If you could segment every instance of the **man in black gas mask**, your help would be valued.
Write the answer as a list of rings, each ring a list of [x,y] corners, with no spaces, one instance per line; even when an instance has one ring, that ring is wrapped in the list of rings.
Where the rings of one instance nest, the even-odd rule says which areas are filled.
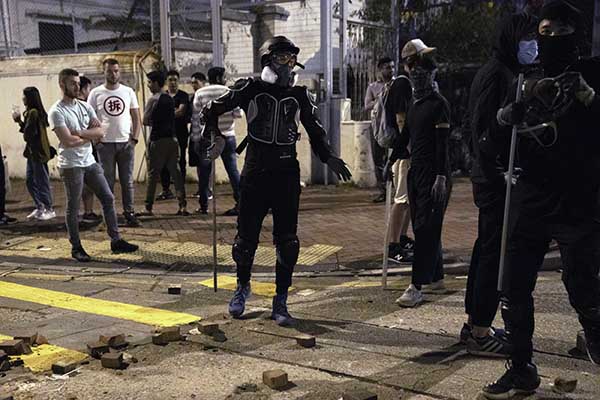
[[[534,328],[534,303],[532,295],[539,269],[552,238],[558,242],[564,269],[562,277],[572,306],[576,311],[585,332],[588,356],[596,364],[600,363],[600,231],[598,197],[600,186],[600,136],[597,129],[600,112],[600,99],[597,94],[600,89],[600,60],[579,58],[577,47],[582,30],[580,13],[564,0],[547,2],[542,9],[538,29],[539,52],[544,78],[535,82],[527,82],[524,102],[510,104],[497,112],[500,124],[519,126],[521,132],[518,145],[519,163],[523,171],[514,189],[511,213],[511,233],[507,257],[508,263],[504,283],[502,313],[513,348],[507,372],[496,382],[484,388],[484,395],[490,399],[509,398],[516,394],[533,393],[541,383],[535,366],[532,362],[532,339]]]
[[[318,110],[311,95],[305,86],[294,86],[296,79],[295,66],[303,67],[297,61],[298,48],[288,38],[277,36],[266,41],[260,49],[263,69],[260,79],[255,80],[251,78],[239,80],[229,93],[212,102],[203,111],[207,126],[205,134],[219,135],[217,126],[218,116],[239,106],[245,111],[248,124],[248,136],[237,150],[241,152],[247,145],[247,152],[240,182],[240,206],[238,220],[238,229],[231,254],[237,265],[238,286],[229,305],[229,313],[236,318],[241,317],[245,309],[245,303],[251,292],[250,283],[251,270],[263,220],[270,208],[273,215],[273,237],[276,248],[276,295],[273,299],[272,317],[279,325],[286,326],[292,324],[293,320],[287,309],[287,294],[292,281],[292,273],[298,257],[300,245],[297,235],[297,226],[300,190],[300,173],[295,144],[299,137],[297,116],[306,129],[312,149],[319,158],[339,179],[349,180],[351,175],[343,160],[335,156],[327,142],[326,133],[317,116]]]

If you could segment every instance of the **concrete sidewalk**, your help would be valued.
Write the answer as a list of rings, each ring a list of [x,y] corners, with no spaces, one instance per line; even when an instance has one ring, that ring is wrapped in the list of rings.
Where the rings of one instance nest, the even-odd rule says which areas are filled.
[[[336,257],[329,257],[321,262],[330,265],[339,264],[348,268],[376,268],[380,266],[384,235],[384,205],[371,203],[375,191],[359,189],[351,186],[312,186],[303,189],[299,219],[299,237],[303,248],[317,245],[340,246],[340,250]],[[192,242],[208,245],[212,244],[212,217],[195,215],[188,217],[174,216],[177,206],[176,200],[155,202],[155,217],[140,217],[143,224],[141,228],[122,228],[123,235],[127,239],[149,242],[164,240],[171,242]],[[444,249],[452,260],[468,258],[476,235],[477,223],[477,211],[472,202],[471,186],[467,178],[455,179],[452,196],[445,219],[443,238]],[[57,239],[66,237],[64,222],[64,189],[59,181],[52,182],[57,218],[48,222],[26,221],[25,217],[32,209],[32,203],[23,181],[12,181],[12,192],[8,198],[7,213],[19,219],[17,224],[0,228],[0,238],[5,239],[26,236]],[[220,244],[232,244],[236,231],[236,218],[218,216],[218,239]],[[219,215],[234,205],[229,185],[220,185],[217,190],[217,209]],[[98,241],[107,239],[103,225],[93,226],[82,226],[81,239]],[[272,217],[267,215],[261,236],[261,245],[271,247]],[[143,210],[145,185],[137,184],[136,189],[136,206],[139,211]],[[197,199],[188,197],[188,210],[193,211],[197,206]],[[122,212],[119,185],[116,189],[117,211]],[[195,193],[196,187],[190,183],[187,187],[188,193]],[[100,207],[96,200],[95,211],[99,213]]]

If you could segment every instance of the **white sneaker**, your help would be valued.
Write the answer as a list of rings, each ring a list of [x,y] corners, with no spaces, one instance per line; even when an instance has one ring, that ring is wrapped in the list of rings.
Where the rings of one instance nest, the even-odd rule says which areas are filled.
[[[401,297],[396,300],[397,304],[403,307],[414,307],[423,302],[424,298],[422,292],[416,288],[413,284],[410,284]]]
[[[56,212],[53,210],[44,210],[37,218],[38,220],[45,221],[52,219],[56,217]]]
[[[444,279],[442,279],[427,285],[423,285],[422,290],[425,293],[431,292],[438,293],[442,292],[443,294],[446,290],[446,288],[444,283]]]
[[[29,219],[36,219],[45,211],[42,209],[37,209],[37,208],[31,212],[26,218]]]

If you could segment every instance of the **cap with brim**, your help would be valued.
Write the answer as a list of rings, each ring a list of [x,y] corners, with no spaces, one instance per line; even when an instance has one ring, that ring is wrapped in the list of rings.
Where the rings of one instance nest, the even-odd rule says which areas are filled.
[[[429,47],[420,39],[413,39],[406,43],[401,52],[401,57],[403,60],[409,57],[419,54],[424,54],[432,52],[437,49],[434,47]]]

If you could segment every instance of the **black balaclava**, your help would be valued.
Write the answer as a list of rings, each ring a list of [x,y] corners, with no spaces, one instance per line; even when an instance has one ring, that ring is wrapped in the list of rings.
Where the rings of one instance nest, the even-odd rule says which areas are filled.
[[[437,70],[434,62],[431,58],[426,56],[428,58],[420,58],[415,67],[410,70],[409,77],[413,87],[413,96],[416,102],[430,95],[437,89],[437,85],[435,81],[435,77]]]
[[[539,55],[540,61],[546,76],[556,76],[560,74],[572,64],[578,60],[578,47],[579,35],[581,31],[581,17],[579,11],[568,3],[562,0],[554,0],[545,4],[541,11],[540,17],[540,21],[545,19],[552,20],[558,20],[573,26],[575,29],[574,33],[566,35],[556,36],[538,35]]]
[[[283,87],[288,87],[293,85],[296,74],[293,71],[294,67],[290,67],[290,65],[286,64],[282,65],[272,61],[270,65],[271,69],[274,71],[277,76],[276,84]]]

